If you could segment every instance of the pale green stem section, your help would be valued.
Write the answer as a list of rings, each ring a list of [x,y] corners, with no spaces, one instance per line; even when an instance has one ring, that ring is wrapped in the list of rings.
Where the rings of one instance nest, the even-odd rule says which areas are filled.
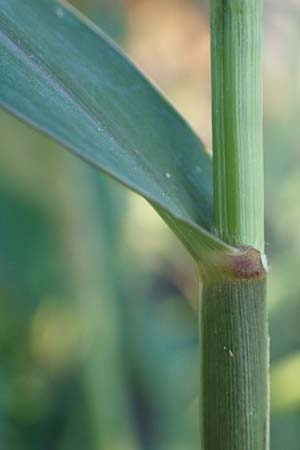
[[[264,253],[264,207],[263,164],[262,73],[262,30],[263,0],[211,0],[211,41],[212,63],[212,104],[214,176],[214,211],[216,232],[225,242],[235,245],[239,244],[252,246]]]

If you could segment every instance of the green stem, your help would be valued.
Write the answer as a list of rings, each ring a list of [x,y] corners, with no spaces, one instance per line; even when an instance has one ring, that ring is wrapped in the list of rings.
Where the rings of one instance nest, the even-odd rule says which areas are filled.
[[[212,83],[214,194],[214,213],[216,233],[227,243],[243,248],[245,252],[242,256],[223,257],[216,263],[215,270],[202,273],[203,281],[202,300],[200,306],[201,384],[201,450],[267,450],[269,446],[268,375],[268,364],[269,360],[266,303],[266,272],[263,264],[264,244],[263,146],[262,131],[262,28],[263,0],[211,0]]]
[[[211,7],[212,84],[214,185],[214,214],[217,234],[226,242],[235,245],[250,245],[264,253],[263,139],[262,98],[262,26],[263,0],[212,0]]]
[[[201,384],[202,390],[201,394],[203,409],[201,437],[202,441],[202,448],[206,450],[266,450],[268,446],[268,347],[267,317],[265,298],[265,276],[257,279],[245,280],[224,279],[204,285],[201,307]]]

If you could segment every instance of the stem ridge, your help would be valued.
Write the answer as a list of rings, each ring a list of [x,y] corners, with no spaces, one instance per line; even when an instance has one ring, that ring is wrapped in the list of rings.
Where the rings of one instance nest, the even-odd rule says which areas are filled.
[[[267,446],[268,414],[267,410],[268,398],[268,340],[267,317],[265,300],[266,279],[263,277],[258,279],[222,280],[204,285],[200,307],[200,322],[201,372],[201,431],[202,449],[209,450],[266,450]]]

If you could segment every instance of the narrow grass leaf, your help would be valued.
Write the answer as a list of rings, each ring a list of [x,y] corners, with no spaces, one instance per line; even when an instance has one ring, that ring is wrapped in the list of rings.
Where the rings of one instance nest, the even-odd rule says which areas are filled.
[[[159,92],[116,46],[96,27],[69,5],[47,0],[0,0],[0,104],[23,120],[47,134],[82,158],[116,179],[151,202],[197,260],[207,260],[211,251],[234,252],[232,248],[216,238],[210,231],[212,227],[212,169],[211,159],[205,151],[201,142],[186,122]]]

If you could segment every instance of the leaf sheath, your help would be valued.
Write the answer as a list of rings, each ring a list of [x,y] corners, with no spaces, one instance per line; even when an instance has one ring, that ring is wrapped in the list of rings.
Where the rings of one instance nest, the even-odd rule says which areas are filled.
[[[201,406],[200,410],[202,449],[209,450],[268,450],[268,416],[269,412],[268,385],[268,373],[269,361],[267,319],[265,294],[266,280],[262,278],[252,280],[241,280],[225,279],[204,285],[200,307],[201,381]]]

